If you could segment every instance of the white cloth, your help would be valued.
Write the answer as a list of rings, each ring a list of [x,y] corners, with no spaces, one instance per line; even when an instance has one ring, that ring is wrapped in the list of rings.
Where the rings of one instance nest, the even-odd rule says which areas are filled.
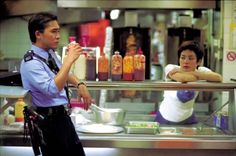
[[[164,118],[169,121],[174,122],[180,122],[185,120],[191,116],[193,112],[193,108],[195,100],[198,94],[198,92],[196,91],[193,99],[184,103],[179,100],[177,96],[177,91],[164,91],[164,98],[160,105],[159,110],[159,111]],[[180,68],[180,66],[171,64],[170,64],[165,67],[165,80],[167,81],[171,79],[167,76],[169,72],[175,68]],[[195,70],[202,72],[207,72],[212,71],[208,68],[204,67],[199,67],[199,68]]]

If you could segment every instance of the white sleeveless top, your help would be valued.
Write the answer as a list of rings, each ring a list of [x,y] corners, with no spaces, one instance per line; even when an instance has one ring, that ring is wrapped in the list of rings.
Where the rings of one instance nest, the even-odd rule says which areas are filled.
[[[195,100],[198,95],[198,92],[196,91],[193,99],[188,101],[184,103],[179,100],[177,96],[177,90],[173,91],[164,91],[164,98],[160,105],[159,110],[159,111],[164,118],[169,121],[174,122],[180,122],[185,120],[191,116],[193,112],[193,108]],[[168,75],[169,72],[175,68],[180,68],[180,66],[171,64],[170,64],[165,67],[165,79],[166,81],[170,80],[167,75]],[[207,72],[212,71],[208,68],[204,67],[199,67],[199,68],[195,70],[203,72]]]

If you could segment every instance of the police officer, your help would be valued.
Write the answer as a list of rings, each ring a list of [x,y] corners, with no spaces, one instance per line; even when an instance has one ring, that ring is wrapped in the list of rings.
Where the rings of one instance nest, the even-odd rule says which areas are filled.
[[[31,17],[28,23],[28,30],[32,44],[30,53],[27,53],[22,61],[20,71],[24,88],[30,91],[32,98],[32,104],[36,107],[36,111],[40,114],[44,116],[44,120],[37,123],[42,131],[44,142],[41,146],[41,151],[43,156],[56,156],[66,155],[70,156],[77,155],[75,156],[85,155],[82,145],[77,135],[73,124],[70,117],[65,108],[68,103],[68,97],[65,88],[67,82],[74,85],[78,91],[78,99],[82,99],[84,103],[84,108],[88,109],[92,101],[90,94],[87,89],[86,84],[82,82],[70,72],[71,66],[80,55],[82,50],[79,44],[68,44],[68,55],[63,64],[58,60],[54,52],[59,43],[60,35],[60,27],[58,23],[57,16],[49,13],[38,13]],[[50,66],[49,59],[53,59],[55,67]]]

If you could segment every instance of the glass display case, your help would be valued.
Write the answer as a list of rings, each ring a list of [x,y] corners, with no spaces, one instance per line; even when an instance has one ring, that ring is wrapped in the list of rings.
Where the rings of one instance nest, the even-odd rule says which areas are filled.
[[[200,93],[207,95],[212,93],[211,98],[207,98],[207,100],[201,97],[197,98],[194,108],[196,112],[198,120],[198,124],[188,125],[164,125],[160,124],[159,130],[160,131],[153,135],[137,134],[126,134],[125,128],[123,133],[108,135],[106,135],[105,139],[99,135],[82,133],[80,134],[80,138],[82,139],[85,146],[98,146],[122,148],[151,148],[155,149],[178,148],[182,149],[186,148],[185,142],[191,142],[192,146],[187,148],[194,149],[219,149],[218,145],[223,144],[220,148],[229,149],[236,149],[236,108],[235,97],[236,93],[235,91],[236,83],[211,83],[202,81],[198,82],[186,83],[155,81],[112,82],[110,81],[104,81],[100,82],[86,82],[98,106],[106,108],[121,108],[127,111],[123,127],[130,121],[154,121],[155,117],[155,113],[159,105],[163,98],[163,90],[190,90],[199,91],[199,96],[203,96]],[[228,93],[228,101],[223,103],[221,98],[223,93]],[[168,140],[174,145],[164,144]]]
[[[124,122],[120,125],[107,125],[121,128],[122,130],[111,132],[107,132],[101,133],[100,127],[94,128],[92,132],[82,132],[77,129],[87,123],[76,123],[75,126],[82,143],[85,148],[106,148],[117,150],[123,154],[120,155],[141,154],[140,150],[144,150],[151,155],[162,150],[173,150],[173,152],[177,150],[193,150],[200,155],[204,150],[211,151],[215,154],[220,150],[230,155],[236,151],[236,104],[235,100],[236,94],[236,83],[227,82],[221,83],[211,83],[202,81],[189,83],[168,82],[160,81],[87,81],[86,83],[97,106],[108,109],[113,109],[120,108],[126,111]],[[196,112],[198,123],[191,125],[165,125],[161,124],[157,126],[157,131],[149,131],[152,133],[128,133],[133,131],[131,130],[127,131],[126,127],[128,123],[137,122],[155,122],[155,114],[163,98],[163,90],[193,90],[199,92],[199,96],[196,101],[194,108]],[[30,142],[26,143],[21,142],[23,137],[22,133],[13,133],[1,132],[1,146],[11,145],[18,146],[30,146]],[[72,101],[74,101],[76,97],[76,88],[70,86]],[[227,94],[227,102],[222,101],[222,94]],[[204,95],[211,95],[211,97],[206,98],[202,97]],[[77,107],[75,104],[73,108]],[[95,121],[91,119],[93,123]]]

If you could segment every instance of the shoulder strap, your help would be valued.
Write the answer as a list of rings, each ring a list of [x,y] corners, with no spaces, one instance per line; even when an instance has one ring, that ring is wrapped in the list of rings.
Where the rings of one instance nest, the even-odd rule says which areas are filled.
[[[52,57],[48,59],[50,60],[47,60],[40,56],[36,54],[35,54],[33,50],[28,50],[26,54],[24,56],[24,61],[26,62],[32,60],[33,60],[33,56],[39,59],[45,63],[54,74],[57,74],[59,72],[59,68],[56,63],[54,59],[53,60],[52,56],[49,57]],[[69,104],[70,104],[70,99],[69,95],[68,84],[63,88],[65,89]],[[70,106],[71,108],[71,105]]]
[[[59,72],[59,68],[56,63],[54,59],[53,59],[51,55],[51,58],[48,60],[47,60],[37,54],[35,54],[33,50],[29,50],[24,56],[24,60],[25,62],[29,61],[33,59],[33,56],[39,59],[45,63],[55,75],[56,74]]]

